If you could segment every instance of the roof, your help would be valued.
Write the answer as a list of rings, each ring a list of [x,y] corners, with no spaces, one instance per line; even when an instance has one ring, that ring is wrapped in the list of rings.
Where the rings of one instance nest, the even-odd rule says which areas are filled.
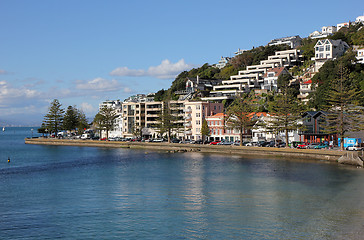
[[[285,67],[278,67],[274,68],[268,69],[264,76],[265,79],[268,75],[268,73],[274,72],[275,73],[274,77],[278,77],[282,74],[285,69]]]
[[[310,78],[309,80],[302,82],[302,84],[312,84],[312,80]]]

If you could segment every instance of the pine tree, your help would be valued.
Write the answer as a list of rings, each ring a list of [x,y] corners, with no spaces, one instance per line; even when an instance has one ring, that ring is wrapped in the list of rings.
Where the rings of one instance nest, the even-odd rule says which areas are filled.
[[[109,131],[113,129],[115,125],[115,120],[118,116],[115,110],[111,107],[105,105],[105,106],[102,107],[96,115],[94,119],[94,124],[96,125],[97,129],[101,131],[104,130],[106,133],[106,139],[108,139],[108,137]]]
[[[76,107],[68,106],[68,107],[64,116],[63,124],[63,128],[66,130],[67,130],[71,131],[76,129],[78,122],[77,110]]]
[[[274,96],[273,101],[268,102],[268,106],[271,117],[265,126],[268,132],[272,132],[277,134],[282,131],[285,133],[285,137],[286,147],[288,147],[289,141],[289,137],[288,135],[289,131],[294,130],[303,129],[303,125],[299,121],[301,118],[301,114],[304,110],[304,106],[296,97],[297,93],[297,89],[289,84],[292,78],[289,74],[285,74],[278,77],[278,87],[280,92]]]
[[[243,142],[243,137],[244,131],[248,131],[252,129],[253,128],[256,121],[252,116],[253,109],[252,98],[248,96],[243,96],[245,97],[237,97],[231,104],[228,108],[227,111],[226,127],[233,130],[233,129],[237,129],[239,131],[240,141],[240,146],[242,146]]]
[[[363,108],[358,106],[358,102],[363,98],[363,92],[360,90],[358,90],[350,84],[349,85],[348,78],[349,74],[347,69],[343,65],[339,63],[339,67],[337,71],[337,77],[331,80],[329,88],[326,94],[325,94],[327,117],[324,131],[329,134],[337,134],[340,140],[341,144],[341,149],[344,150],[344,146],[343,141],[346,136],[347,138],[347,133],[351,131],[352,132],[359,131],[364,129]]]
[[[57,134],[60,129],[62,129],[63,119],[64,110],[60,107],[62,106],[57,99],[54,99],[51,103],[49,108],[48,111],[48,115],[47,113],[44,117],[44,123],[46,127],[46,128],[50,134],[53,133]]]

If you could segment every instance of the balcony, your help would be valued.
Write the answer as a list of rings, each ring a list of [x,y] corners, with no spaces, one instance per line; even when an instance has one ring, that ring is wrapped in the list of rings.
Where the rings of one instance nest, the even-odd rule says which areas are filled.
[[[189,130],[184,133],[187,135],[192,135],[192,131],[190,130]]]
[[[184,126],[188,128],[191,128],[192,126],[191,122],[186,122],[188,123],[184,123]]]
[[[192,119],[192,117],[190,113],[189,115],[185,116],[185,118],[187,121],[191,121]]]
[[[192,109],[190,108],[188,108],[184,110],[186,114],[187,113],[192,113]]]

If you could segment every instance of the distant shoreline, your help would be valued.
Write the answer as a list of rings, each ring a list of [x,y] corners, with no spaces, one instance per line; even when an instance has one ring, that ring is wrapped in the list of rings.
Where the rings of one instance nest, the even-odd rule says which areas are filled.
[[[266,156],[272,158],[283,158],[288,159],[293,158],[296,160],[311,160],[333,162],[337,163],[339,158],[347,152],[335,150],[300,149],[282,148],[256,147],[247,147],[219,145],[184,144],[172,143],[157,143],[135,142],[104,141],[92,140],[79,140],[57,139],[35,138],[25,138],[25,144],[51,145],[66,146],[102,147],[115,148],[146,149],[155,151],[178,152],[190,152],[213,153],[235,155],[250,157],[257,157]]]

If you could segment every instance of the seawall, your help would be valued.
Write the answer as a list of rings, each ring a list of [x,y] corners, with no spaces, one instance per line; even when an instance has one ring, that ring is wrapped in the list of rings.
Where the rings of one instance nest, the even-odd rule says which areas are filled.
[[[189,144],[160,143],[132,142],[105,141],[91,140],[79,140],[35,138],[29,139],[25,139],[25,144],[57,145],[64,146],[73,146],[96,147],[121,148],[140,149],[148,149],[157,151],[180,152],[192,152],[211,153],[235,155],[241,155],[247,157],[260,157],[267,156],[271,158],[279,158],[305,160],[313,160],[334,162],[338,162],[338,160],[345,152],[336,150],[312,149],[302,149],[280,148],[258,147],[246,147],[223,145],[211,145]]]

